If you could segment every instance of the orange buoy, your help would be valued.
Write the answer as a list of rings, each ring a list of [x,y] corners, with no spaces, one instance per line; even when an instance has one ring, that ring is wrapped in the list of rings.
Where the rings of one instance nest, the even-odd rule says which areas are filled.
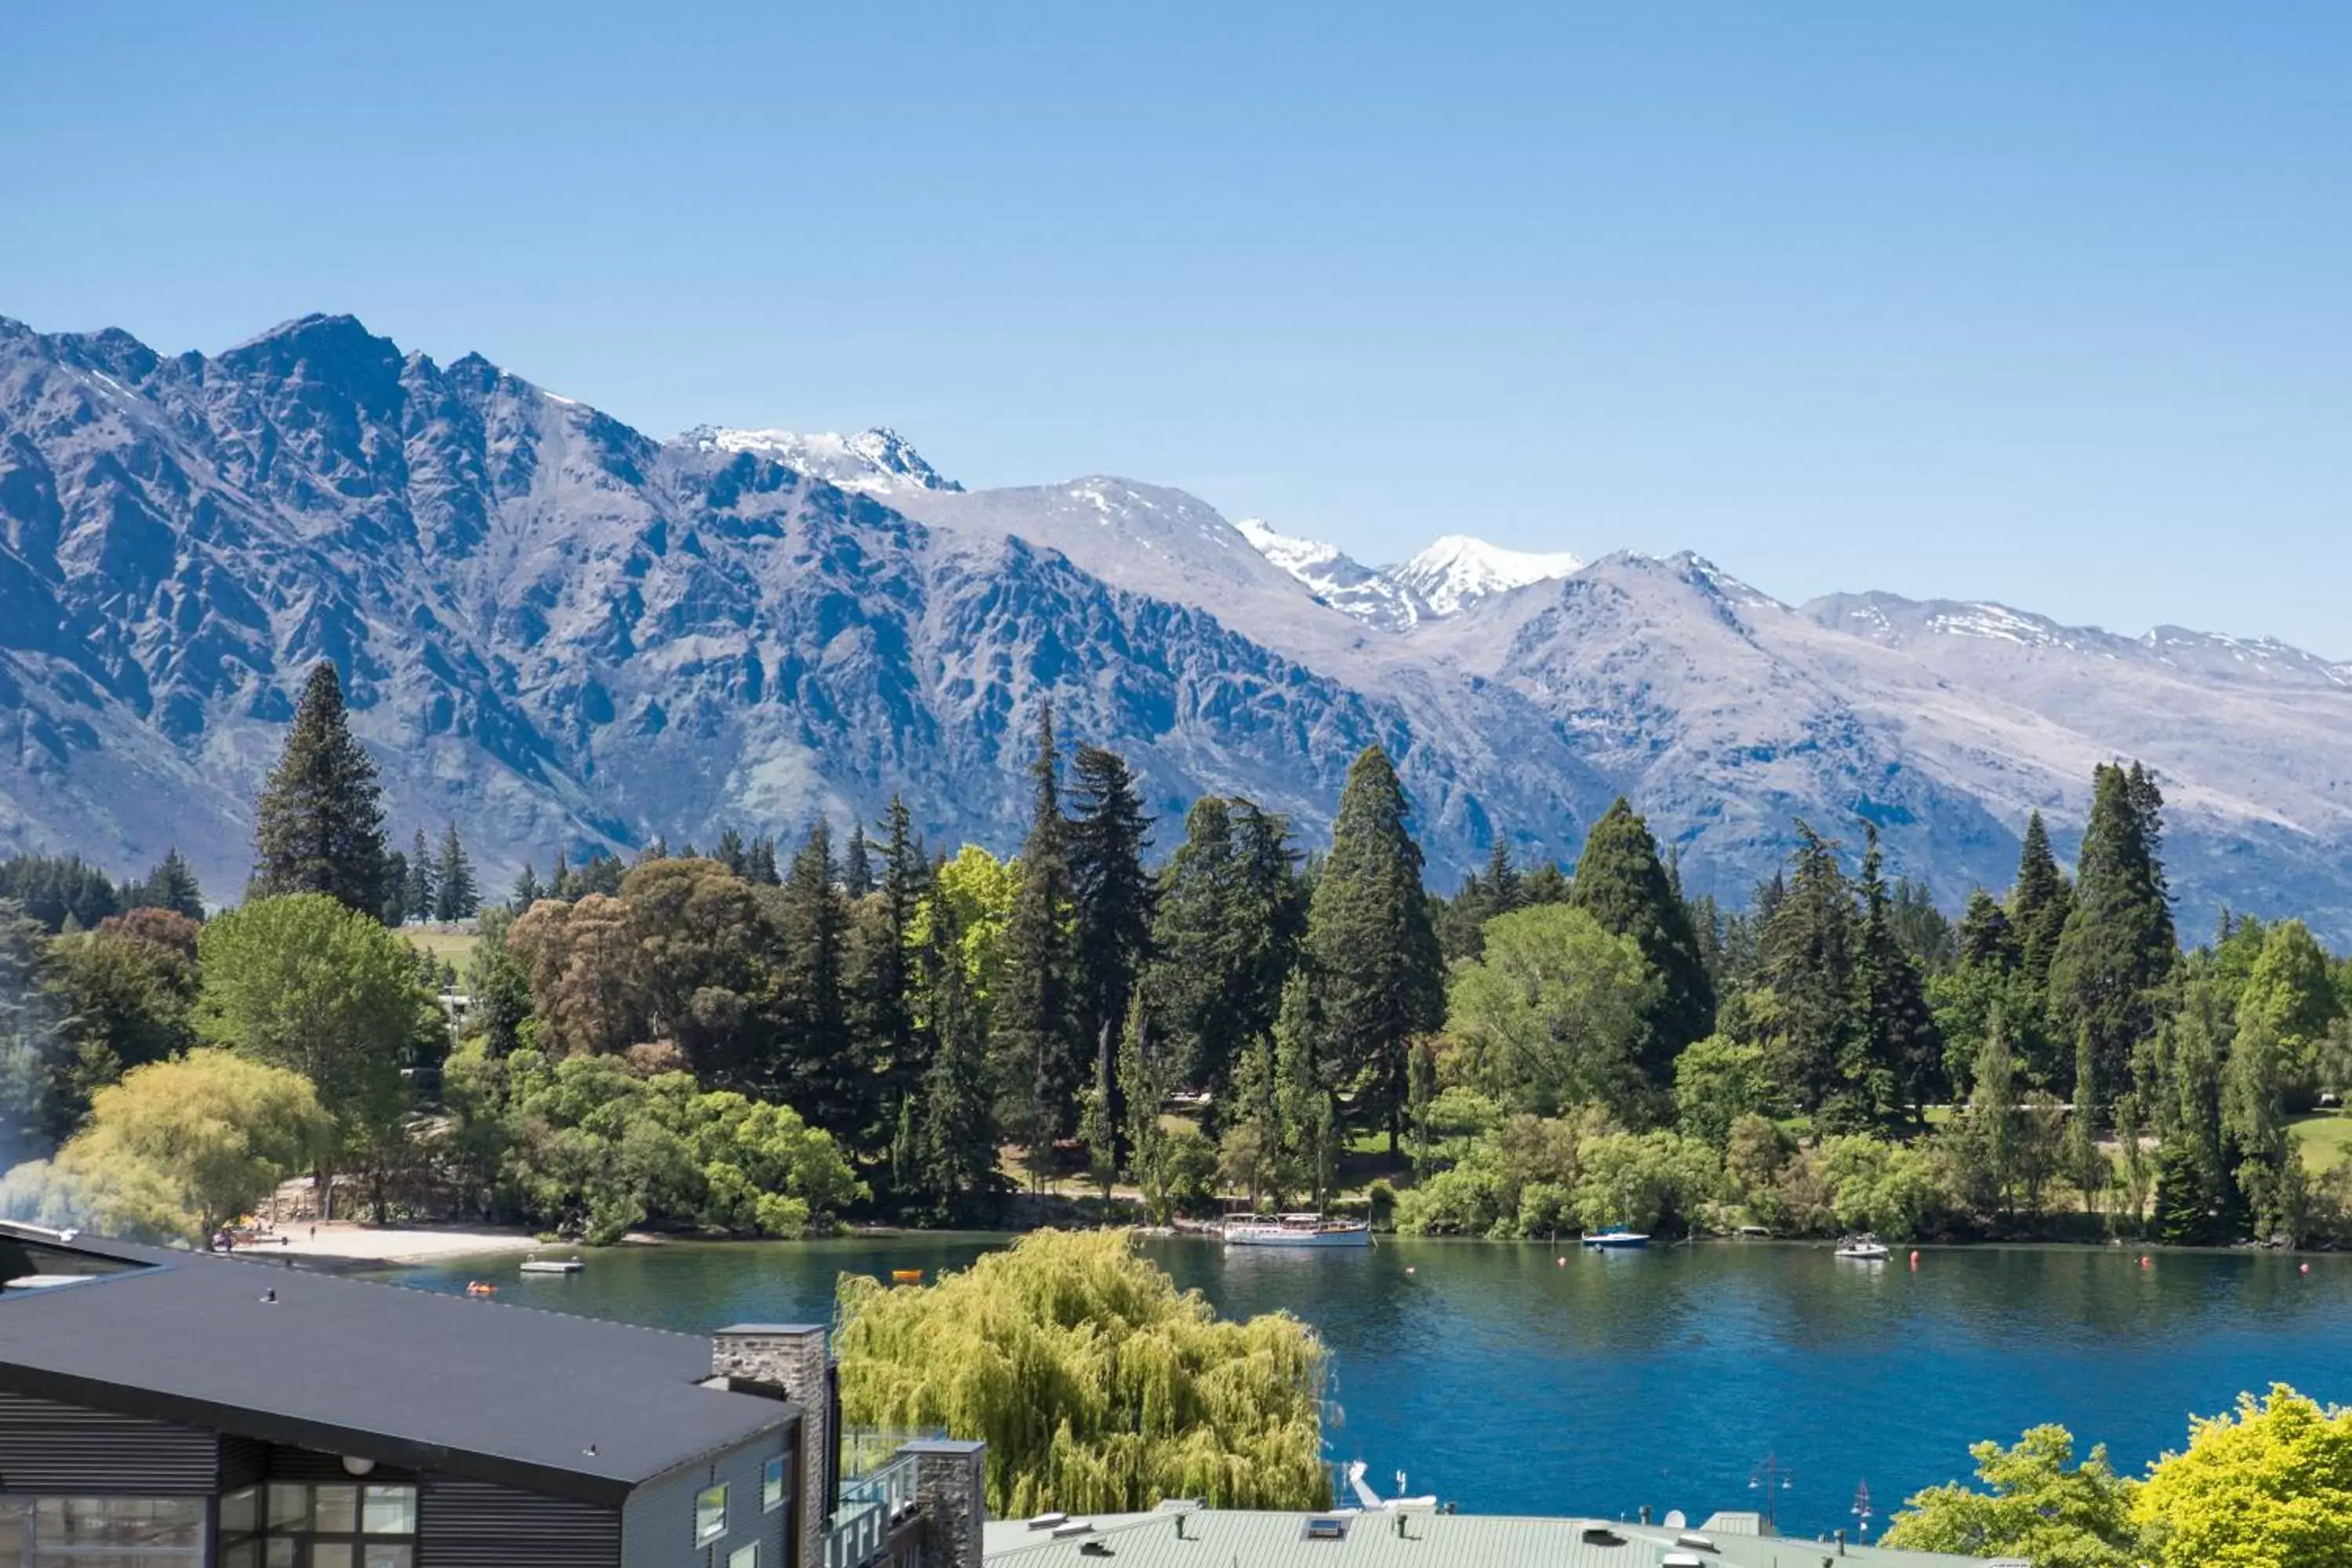
[[[923,1271],[919,1268],[902,1268],[891,1270],[892,1281],[898,1283],[919,1283],[923,1277]]]
[[[2143,1268],[2152,1268],[2151,1258],[2147,1255],[2141,1255],[2138,1265]]]

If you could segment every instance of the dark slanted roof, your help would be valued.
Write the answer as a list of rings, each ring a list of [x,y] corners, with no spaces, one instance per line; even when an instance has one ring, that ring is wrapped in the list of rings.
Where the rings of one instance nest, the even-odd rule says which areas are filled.
[[[145,1266],[38,1289],[0,1291],[0,1390],[169,1420],[286,1445],[460,1475],[615,1506],[638,1485],[790,1423],[800,1408],[771,1398],[697,1386],[712,1373],[709,1341],[668,1331],[316,1274],[271,1263],[74,1237],[72,1252]]]

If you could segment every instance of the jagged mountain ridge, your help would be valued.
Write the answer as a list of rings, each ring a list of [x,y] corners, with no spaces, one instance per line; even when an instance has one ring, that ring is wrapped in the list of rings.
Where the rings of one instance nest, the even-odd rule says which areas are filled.
[[[1026,816],[1022,778],[1034,711],[1050,696],[1067,734],[1125,750],[1163,815],[1206,791],[1244,793],[1319,831],[1354,752],[1376,739],[1398,753],[1441,866],[1475,860],[1492,820],[1577,821],[1601,789],[1559,753],[1548,770],[1492,766],[1477,736],[1454,750],[1393,697],[1372,696],[1247,640],[1198,607],[1122,590],[1041,546],[998,531],[941,531],[760,454],[693,440],[663,444],[469,356],[443,367],[341,318],[308,317],[217,356],[160,356],[122,332],[44,335],[0,321],[0,846],[79,850],[116,868],[140,866],[178,843],[217,894],[233,893],[247,870],[250,799],[275,755],[307,666],[331,657],[344,668],[354,724],[382,763],[394,827],[457,819],[494,878],[556,849],[713,837],[724,823],[792,834],[815,814],[870,818],[900,790],[933,839],[1016,846]]]
[[[710,430],[663,444],[467,355],[444,367],[338,318],[306,318],[219,355],[159,356],[121,332],[44,335],[0,321],[0,847],[78,848],[126,869],[180,843],[220,895],[242,881],[252,799],[312,658],[344,664],[357,726],[383,764],[395,828],[456,818],[495,877],[556,847],[710,837],[721,824],[793,833],[814,813],[869,816],[901,789],[935,840],[1018,844],[1028,721],[1050,693],[1070,734],[1127,751],[1165,818],[1205,788],[1253,794],[1321,837],[1352,752],[1375,738],[1398,753],[1439,882],[1477,862],[1498,828],[1526,855],[1570,856],[1589,818],[1625,788],[1682,851],[1687,881],[1739,899],[1784,848],[1796,814],[1851,840],[1859,813],[1883,824],[1892,867],[1926,877],[1946,902],[2007,879],[2025,810],[2048,810],[2063,843],[2081,819],[2093,761],[2145,755],[2173,798],[2168,851],[2189,931],[2222,900],[2352,934],[2352,670],[2271,645],[2162,630],[2140,640],[2075,632],[1997,607],[1841,595],[1792,609],[1696,560],[1619,556],[1391,626],[1338,607],[1196,497],[1117,479],[961,493],[898,438],[795,450],[801,463],[852,462],[840,485]]]

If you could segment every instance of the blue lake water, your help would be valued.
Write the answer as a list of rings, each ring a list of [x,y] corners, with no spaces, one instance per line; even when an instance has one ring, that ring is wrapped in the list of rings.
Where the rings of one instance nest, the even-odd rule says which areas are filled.
[[[1332,1353],[1327,1441],[1333,1460],[1363,1458],[1384,1492],[1402,1468],[1411,1486],[1475,1511],[1627,1514],[1645,1504],[1690,1513],[1762,1506],[1752,1479],[1769,1453],[1788,1477],[1776,1500],[1782,1530],[1810,1534],[1849,1524],[1856,1489],[1865,1482],[1882,1518],[1910,1491],[1969,1472],[1967,1444],[2056,1420],[2132,1470],[2184,1440],[2188,1415],[2226,1410],[2240,1391],[2284,1381],[2324,1401],[2352,1401],[2352,1258],[2160,1253],[2145,1270],[2132,1249],[1925,1248],[1917,1267],[1842,1263],[1822,1247],[1723,1243],[1606,1256],[1532,1245],[1399,1240],[1365,1252],[1286,1253],[1183,1239],[1143,1243],[1150,1255],[1229,1315],[1287,1309],[1317,1326]],[[961,1267],[1003,1238],[919,1236],[806,1243],[676,1245],[593,1252],[581,1277],[519,1279],[513,1258],[463,1260],[385,1277],[456,1292],[475,1277],[498,1281],[500,1300],[702,1332],[738,1321],[829,1321],[838,1274]]]

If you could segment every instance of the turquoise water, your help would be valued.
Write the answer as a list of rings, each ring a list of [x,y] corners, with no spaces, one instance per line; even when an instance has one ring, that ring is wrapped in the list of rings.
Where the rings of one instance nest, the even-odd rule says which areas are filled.
[[[1401,1240],[1361,1253],[1241,1249],[1187,1239],[1144,1243],[1150,1256],[1230,1315],[1286,1308],[1317,1326],[1333,1353],[1328,1442],[1333,1459],[1363,1458],[1384,1492],[1402,1468],[1413,1492],[1433,1492],[1470,1511],[1629,1514],[1643,1504],[1691,1513],[1761,1505],[1749,1479],[1769,1452],[1790,1479],[1777,1496],[1782,1530],[1810,1534],[1846,1524],[1860,1484],[1885,1512],[1916,1489],[1968,1473],[1967,1444],[2054,1419],[2133,1469],[2184,1439],[2188,1415],[2226,1409],[2238,1393],[2284,1380],[2323,1400],[2352,1400],[2352,1258],[2240,1255],[2159,1254],[2146,1270],[2126,1249],[1979,1248],[1923,1250],[1918,1267],[1841,1263],[1822,1247],[1734,1243],[1606,1255],[1533,1246]],[[828,1321],[837,1274],[962,1266],[1003,1239],[937,1236],[791,1244],[676,1245],[593,1253],[582,1277],[521,1279],[510,1257],[400,1271],[401,1282],[458,1292],[474,1277],[497,1280],[502,1303],[540,1305],[700,1332],[734,1321]]]

